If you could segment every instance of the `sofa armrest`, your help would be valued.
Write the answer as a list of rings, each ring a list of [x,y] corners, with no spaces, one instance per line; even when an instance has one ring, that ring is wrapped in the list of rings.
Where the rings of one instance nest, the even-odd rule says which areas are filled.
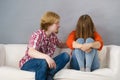
[[[107,59],[109,63],[108,62],[108,67],[112,70],[114,74],[120,74],[120,46],[110,45],[111,46],[107,46],[107,58],[109,59]]]
[[[5,64],[5,49],[3,44],[0,44],[0,66],[4,66]]]

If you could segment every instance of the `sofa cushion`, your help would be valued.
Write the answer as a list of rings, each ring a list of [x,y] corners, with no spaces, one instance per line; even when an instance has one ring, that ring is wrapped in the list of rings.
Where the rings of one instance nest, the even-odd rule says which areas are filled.
[[[83,72],[76,70],[68,69],[64,69],[60,71],[55,75],[54,79],[57,80],[114,80],[113,77],[113,73],[111,69],[105,68],[103,69],[99,69],[93,72]]]
[[[11,67],[7,67],[3,66],[4,67],[0,67],[0,80],[35,80],[35,73],[33,72],[26,71],[20,70],[16,68]]]

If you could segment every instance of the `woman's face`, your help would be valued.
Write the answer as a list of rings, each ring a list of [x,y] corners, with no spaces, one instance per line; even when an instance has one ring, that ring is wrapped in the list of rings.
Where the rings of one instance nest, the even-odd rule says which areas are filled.
[[[59,21],[55,23],[48,28],[48,30],[54,33],[58,33],[60,25]]]

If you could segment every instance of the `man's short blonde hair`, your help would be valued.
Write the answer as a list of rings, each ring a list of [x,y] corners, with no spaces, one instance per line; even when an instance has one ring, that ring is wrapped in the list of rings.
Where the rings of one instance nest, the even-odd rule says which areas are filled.
[[[40,25],[42,30],[47,30],[49,26],[50,26],[55,23],[59,22],[60,17],[57,13],[49,11],[47,12],[42,16]]]

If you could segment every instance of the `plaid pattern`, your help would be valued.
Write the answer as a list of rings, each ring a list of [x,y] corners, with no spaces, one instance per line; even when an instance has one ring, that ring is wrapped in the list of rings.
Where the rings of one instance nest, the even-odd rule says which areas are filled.
[[[26,63],[28,60],[32,59],[31,58],[28,54],[29,47],[33,47],[34,48],[38,51],[46,54],[50,56],[51,58],[54,53],[56,46],[60,44],[61,43],[58,39],[56,35],[57,34],[52,33],[48,38],[44,30],[40,30],[39,28],[39,30],[33,33],[29,41],[29,44],[28,44],[26,52],[24,57],[20,60],[19,65],[21,68],[25,62]]]

